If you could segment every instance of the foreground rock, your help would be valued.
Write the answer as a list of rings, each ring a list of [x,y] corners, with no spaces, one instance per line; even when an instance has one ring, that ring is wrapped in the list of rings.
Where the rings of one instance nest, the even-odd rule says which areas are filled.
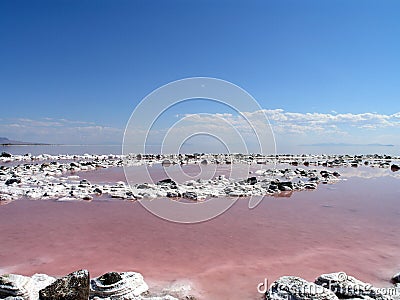
[[[58,279],[44,289],[40,290],[39,295],[39,300],[87,300],[89,297],[89,272],[86,270],[79,270],[59,279]]]
[[[158,293],[150,292],[148,286],[140,273],[132,272],[110,272],[105,274],[90,281],[88,270],[79,270],[61,278],[57,279],[44,274],[36,274],[31,277],[13,274],[0,275],[0,299],[7,300],[84,300],[92,299],[97,300],[195,300],[196,298],[188,293],[192,288],[187,285],[178,285],[167,288]]]
[[[379,288],[375,287],[368,283],[363,282],[359,280],[352,276],[350,276],[343,272],[336,272],[338,273],[323,274],[318,277],[315,281],[315,283],[331,290],[340,298],[347,299],[359,298],[364,299],[392,300],[400,299],[400,290],[393,287],[383,288]]]
[[[1,276],[0,277],[0,299],[17,300],[25,300],[38,299],[39,295],[39,291],[55,281],[56,279],[47,275],[43,274],[36,274],[31,277],[13,274],[6,274]]]
[[[338,300],[339,298],[330,290],[326,288],[307,281],[299,277],[291,276],[283,276],[274,282],[266,294],[266,299],[277,300],[308,300],[312,299],[319,300]]]
[[[119,273],[115,272],[111,272],[102,275],[102,276],[92,279],[90,283],[90,294],[91,298],[98,299],[108,299],[112,300],[116,299],[133,300],[137,299],[142,294],[148,291],[149,287],[145,282],[142,275],[140,273],[132,272],[125,272]]]
[[[391,278],[391,282],[394,284],[400,284],[400,272],[396,274]]]

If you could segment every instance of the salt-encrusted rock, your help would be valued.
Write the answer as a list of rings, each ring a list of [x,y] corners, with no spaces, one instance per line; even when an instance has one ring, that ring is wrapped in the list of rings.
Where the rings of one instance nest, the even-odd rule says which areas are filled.
[[[287,182],[278,182],[278,189],[281,191],[289,191],[293,190],[293,183],[289,181]]]
[[[266,293],[266,299],[277,300],[311,300],[309,299],[318,300],[338,300],[338,297],[330,290],[326,288],[307,281],[299,277],[291,276],[283,276],[273,283],[269,290]]]
[[[157,185],[176,185],[176,182],[169,178],[166,179],[162,180],[161,180],[157,182]]]
[[[198,198],[198,197],[197,193],[193,192],[188,191],[190,192],[185,192],[181,195],[185,198],[193,200],[197,200]]]
[[[48,286],[43,289],[39,291],[39,300],[87,300],[89,297],[89,272],[86,270],[79,270],[59,279],[58,279]]]
[[[1,276],[0,277],[0,298],[2,299],[8,297],[20,297],[23,299],[29,299],[29,292],[27,288],[30,278],[25,276],[13,274],[6,274]]]
[[[398,299],[400,298],[400,294],[396,295],[392,295],[389,293],[389,289],[381,289],[374,287],[370,284],[361,281],[352,276],[350,276],[343,272],[336,272],[338,273],[321,274],[315,281],[315,283],[331,290],[340,298],[357,298],[368,299],[385,300]]]
[[[172,163],[170,160],[166,159],[167,160],[163,160],[162,163],[163,166],[170,166]]]
[[[350,276],[343,272],[336,272],[338,273],[321,274],[315,281],[316,284],[320,285],[329,289],[335,292],[338,297],[354,297],[364,295],[369,295],[370,291],[371,291],[372,285],[361,281],[357,279],[352,276]]]
[[[391,278],[391,282],[394,284],[399,284],[400,282],[400,272],[396,274]]]
[[[114,272],[110,272],[102,275],[102,276],[92,279],[90,283],[90,294],[91,298],[96,299],[119,300],[137,300],[140,295],[148,291],[148,286],[145,282],[142,275],[140,273],[132,272],[124,272],[118,273]]]
[[[25,300],[38,299],[39,290],[47,286],[55,281],[54,278],[44,274],[36,274],[31,277],[13,274],[8,274],[0,276],[0,299],[5,299],[9,300],[14,299],[21,299]]]

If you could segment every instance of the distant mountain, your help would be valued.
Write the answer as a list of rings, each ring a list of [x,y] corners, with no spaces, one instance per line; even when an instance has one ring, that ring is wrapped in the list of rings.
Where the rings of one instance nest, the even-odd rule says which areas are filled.
[[[337,146],[341,147],[345,146],[360,147],[393,147],[396,145],[390,144],[371,143],[369,144],[361,144],[343,143],[318,143],[314,144],[304,144],[299,146],[309,146],[328,147],[337,147]]]
[[[5,137],[0,137],[0,145],[4,146],[11,145],[48,145],[44,143],[39,143],[25,142],[21,141],[11,140]]]

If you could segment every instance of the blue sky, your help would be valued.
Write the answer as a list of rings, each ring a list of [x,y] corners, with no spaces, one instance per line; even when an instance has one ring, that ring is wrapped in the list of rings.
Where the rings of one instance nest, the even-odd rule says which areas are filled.
[[[120,134],[135,106],[151,91],[169,82],[187,77],[200,76],[216,77],[235,83],[246,90],[267,110],[282,110],[289,113],[354,114],[374,113],[391,119],[394,123],[378,130],[348,126],[346,131],[370,142],[390,142],[399,132],[398,117],[391,117],[400,111],[400,32],[400,1],[339,0],[335,1],[185,1],[181,0],[159,1],[69,1],[58,0],[41,1],[1,0],[0,5],[0,135],[18,139],[60,142],[60,131],[69,142],[120,142]],[[215,107],[200,106],[198,112],[219,113]],[[193,113],[190,109],[183,107],[174,113]],[[337,138],[326,142],[336,142],[353,140]],[[305,141],[320,142],[325,139],[313,140],[310,135]],[[83,132],[74,135],[76,127]],[[95,136],[90,135],[91,130],[97,130]]]

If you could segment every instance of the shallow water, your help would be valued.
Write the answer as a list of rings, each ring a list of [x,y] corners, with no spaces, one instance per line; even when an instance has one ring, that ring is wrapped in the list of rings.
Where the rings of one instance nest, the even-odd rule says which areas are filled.
[[[400,188],[398,174],[386,169],[348,168],[347,180],[331,185],[320,185],[316,191],[288,193],[286,197],[266,197],[256,209],[249,210],[247,198],[240,199],[226,212],[217,218],[198,224],[176,224],[161,219],[146,211],[138,202],[116,201],[67,202],[19,200],[0,207],[0,269],[4,272],[12,272],[29,275],[39,272],[55,275],[62,275],[81,268],[89,269],[93,277],[108,271],[122,271],[135,270],[141,272],[151,284],[167,283],[176,280],[190,280],[196,286],[196,291],[202,299],[258,299],[257,284],[267,278],[269,282],[283,275],[296,275],[312,280],[321,273],[344,271],[361,279],[381,286],[388,285],[388,279],[400,269],[400,259],[397,252],[400,247],[400,207],[398,203]],[[106,175],[113,181],[124,175],[120,169],[114,169],[115,174],[93,174],[92,180],[103,180]],[[372,176],[364,176],[366,172]]]

